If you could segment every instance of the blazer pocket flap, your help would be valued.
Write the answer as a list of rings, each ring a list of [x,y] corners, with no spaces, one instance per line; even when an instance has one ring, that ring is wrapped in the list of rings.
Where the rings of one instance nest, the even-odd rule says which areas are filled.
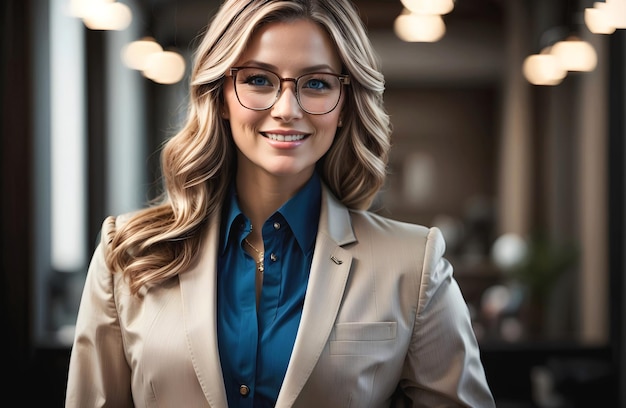
[[[331,336],[331,340],[338,341],[377,341],[390,340],[396,337],[397,322],[374,322],[360,323],[342,323],[336,324]]]

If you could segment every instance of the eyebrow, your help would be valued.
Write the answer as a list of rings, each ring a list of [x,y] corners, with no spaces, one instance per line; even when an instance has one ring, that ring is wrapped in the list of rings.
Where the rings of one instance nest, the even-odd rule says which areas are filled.
[[[240,66],[255,66],[259,68],[263,68],[272,71],[279,71],[278,67],[274,65],[254,60],[249,60],[237,65]],[[316,65],[307,67],[299,71],[306,73],[314,72],[318,72],[327,70],[335,74],[335,70],[329,65],[325,64]]]

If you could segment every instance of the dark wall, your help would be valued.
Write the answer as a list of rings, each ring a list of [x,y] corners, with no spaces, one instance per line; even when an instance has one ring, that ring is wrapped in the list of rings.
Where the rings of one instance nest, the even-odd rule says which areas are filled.
[[[64,349],[48,349],[35,347],[32,328],[33,316],[32,297],[33,255],[33,187],[33,141],[32,60],[31,55],[33,47],[30,31],[32,26],[32,6],[30,1],[18,0],[4,0],[0,6],[0,192],[0,273],[1,277],[0,310],[3,337],[2,346],[5,371],[5,394],[12,400],[19,398],[19,405],[55,407],[63,407],[69,351]]]
[[[29,293],[32,252],[31,248],[32,236],[31,213],[30,209],[32,184],[31,161],[32,142],[31,111],[29,13],[29,2],[18,0],[3,1],[0,9],[1,29],[0,100],[0,127],[1,131],[0,150],[0,189],[2,197],[0,204],[0,268],[2,276],[1,312],[4,336],[3,343],[9,352],[7,357],[13,366],[21,365],[30,354],[30,316]]]
[[[611,315],[610,315],[613,356],[619,387],[620,407],[626,407],[626,344],[626,298],[624,294],[626,290],[626,202],[625,198],[626,188],[626,37],[626,30],[619,30],[611,36],[610,47],[611,58],[610,73],[611,86],[610,91],[609,156],[609,225],[609,261],[611,272],[610,277]]]

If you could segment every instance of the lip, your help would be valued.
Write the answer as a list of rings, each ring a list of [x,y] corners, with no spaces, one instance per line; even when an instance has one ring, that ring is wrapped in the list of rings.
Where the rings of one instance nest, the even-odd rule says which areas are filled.
[[[268,130],[268,131],[259,132],[263,137],[274,143],[288,143],[292,144],[294,143],[298,144],[306,139],[311,134],[309,133],[291,130]]]

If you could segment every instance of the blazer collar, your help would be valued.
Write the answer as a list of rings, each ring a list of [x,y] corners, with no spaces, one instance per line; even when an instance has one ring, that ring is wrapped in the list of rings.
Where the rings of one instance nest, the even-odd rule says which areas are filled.
[[[322,190],[322,204],[318,231],[307,290],[300,324],[291,357],[275,408],[291,407],[309,378],[327,342],[335,322],[348,277],[352,260],[352,254],[340,246],[356,241],[351,224],[349,211],[332,194],[325,185]]]
[[[217,322],[216,316],[217,312],[217,252],[220,240],[220,215],[211,218],[198,261],[191,269],[179,274],[180,287],[183,306],[183,316],[190,356],[200,385],[211,407],[227,407],[227,401],[218,349]]]
[[[318,231],[301,321],[284,381],[279,394],[276,408],[292,406],[314,368],[325,346],[335,321],[348,277],[353,255],[341,247],[355,241],[348,209],[336,199],[327,187],[322,183],[322,201]],[[217,254],[220,238],[220,216],[216,215],[211,219],[198,261],[192,268],[179,275],[181,293],[183,301],[183,315],[190,354],[198,380],[211,407],[227,407],[227,399],[222,377],[217,335]]]
[[[333,241],[342,246],[357,241],[353,232],[349,210],[338,200],[324,183],[322,183],[322,205],[319,224],[318,233],[326,234]]]

